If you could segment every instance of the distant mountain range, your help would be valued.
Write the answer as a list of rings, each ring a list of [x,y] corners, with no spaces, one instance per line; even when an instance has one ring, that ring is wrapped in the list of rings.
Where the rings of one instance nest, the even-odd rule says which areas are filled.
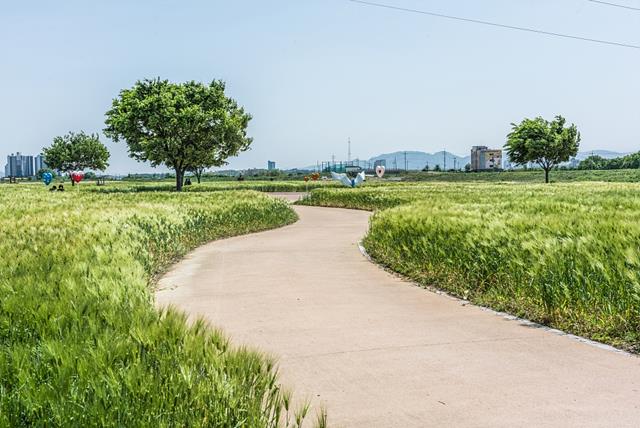
[[[406,156],[406,168],[409,170],[421,170],[428,165],[431,170],[437,165],[444,169],[446,158],[446,169],[454,168],[463,169],[466,164],[470,163],[470,156],[461,156],[445,151],[430,153],[419,151],[398,151],[395,152],[377,155],[367,160],[360,160],[360,165],[364,166],[364,162],[368,162],[372,166],[377,160],[385,160],[387,169],[405,169],[405,154]],[[580,161],[592,155],[597,155],[607,159],[617,158],[629,154],[628,151],[624,153],[606,150],[580,151],[575,158]],[[301,169],[313,170],[316,166],[310,166]]]
[[[594,150],[592,151],[587,151],[579,152],[575,159],[582,160],[590,156],[595,155],[600,156],[606,159],[612,159],[621,157],[632,153],[630,152],[618,152],[606,150]]]

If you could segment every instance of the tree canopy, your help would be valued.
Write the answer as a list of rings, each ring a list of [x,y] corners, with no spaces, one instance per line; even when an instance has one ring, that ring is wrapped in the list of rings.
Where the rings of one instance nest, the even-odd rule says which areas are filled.
[[[224,165],[228,158],[248,149],[252,141],[245,132],[252,117],[231,98],[225,95],[225,83],[216,79],[208,85],[192,81],[180,84],[158,79],[151,80],[147,79],[136,83],[131,89],[124,89],[113,102],[112,107],[106,114],[105,134],[116,142],[124,140],[128,146],[130,157],[140,161],[148,161],[153,166],[165,165],[176,171],[176,190],[182,189],[184,175],[186,171],[202,172],[206,168]]]
[[[508,135],[505,147],[510,161],[519,165],[525,165],[529,163],[537,163],[545,172],[545,182],[549,183],[549,171],[560,163],[568,161],[577,154],[581,137],[575,125],[565,126],[566,120],[561,116],[556,116],[553,121],[548,121],[540,117],[533,119],[525,119],[519,124],[512,124],[512,132]]]
[[[88,135],[82,131],[78,133],[70,132],[63,136],[55,137],[51,146],[43,148],[44,160],[48,167],[66,173],[73,171],[82,171],[86,169],[98,170],[103,171],[109,166],[108,162],[110,154],[105,145],[101,143],[97,134],[92,134]]]

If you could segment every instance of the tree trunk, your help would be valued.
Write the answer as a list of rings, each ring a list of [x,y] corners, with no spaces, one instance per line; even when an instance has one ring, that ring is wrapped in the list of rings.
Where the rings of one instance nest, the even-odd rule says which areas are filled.
[[[549,184],[549,169],[547,168],[544,169],[545,173],[545,183]]]
[[[200,184],[201,182],[201,180],[202,170],[196,170],[195,175],[196,175],[197,183]]]
[[[180,169],[176,169],[176,190],[179,192],[181,192],[183,187],[183,175],[184,173]]]

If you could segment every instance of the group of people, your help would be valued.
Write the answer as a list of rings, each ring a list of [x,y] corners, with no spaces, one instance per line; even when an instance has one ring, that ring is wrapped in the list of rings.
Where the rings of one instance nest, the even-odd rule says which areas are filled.
[[[49,189],[50,192],[59,191],[63,191],[65,190],[63,184],[60,184],[60,185],[56,187],[55,185],[50,188]]]

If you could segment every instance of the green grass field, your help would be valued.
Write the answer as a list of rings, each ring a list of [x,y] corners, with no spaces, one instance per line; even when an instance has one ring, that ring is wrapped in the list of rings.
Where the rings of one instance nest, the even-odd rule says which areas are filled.
[[[153,284],[158,275],[190,249],[214,239],[281,226],[295,221],[295,215],[286,204],[253,191],[313,191],[304,204],[376,210],[364,246],[378,262],[427,286],[434,286],[471,301],[640,353],[640,184],[591,182],[554,184],[468,182],[400,183],[373,180],[360,189],[348,189],[332,182],[213,182],[190,186],[185,193],[170,192],[171,183],[110,183],[101,188],[90,182],[52,194],[41,184],[0,185],[0,255],[0,406],[0,426],[50,425],[55,426],[277,426],[283,424],[284,414],[293,415],[290,396],[279,388],[274,362],[255,351],[232,348],[224,335],[200,321],[190,326],[183,315],[174,311],[158,313],[153,304]]]
[[[516,170],[512,171],[468,173],[434,172],[412,172],[403,176],[404,181],[417,182],[505,182],[540,183],[544,183],[544,172],[541,170]],[[550,178],[552,183],[577,182],[595,181],[602,182],[640,182],[640,169],[625,169],[621,170],[559,170],[551,171]]]
[[[201,321],[189,325],[184,315],[172,310],[160,313],[153,307],[153,279],[187,251],[209,240],[281,226],[293,222],[297,216],[285,203],[255,192],[167,193],[94,193],[87,185],[61,193],[50,193],[41,185],[0,185],[0,255],[0,426],[276,426],[282,424],[287,413],[292,414],[289,395],[280,389],[273,361],[255,351],[230,347],[226,337]]]
[[[549,185],[529,184],[453,183],[425,183],[420,184],[354,189],[316,189],[302,204],[376,210],[364,245],[372,257],[382,264],[424,285],[436,287],[474,302],[640,353],[640,184],[586,183]]]

